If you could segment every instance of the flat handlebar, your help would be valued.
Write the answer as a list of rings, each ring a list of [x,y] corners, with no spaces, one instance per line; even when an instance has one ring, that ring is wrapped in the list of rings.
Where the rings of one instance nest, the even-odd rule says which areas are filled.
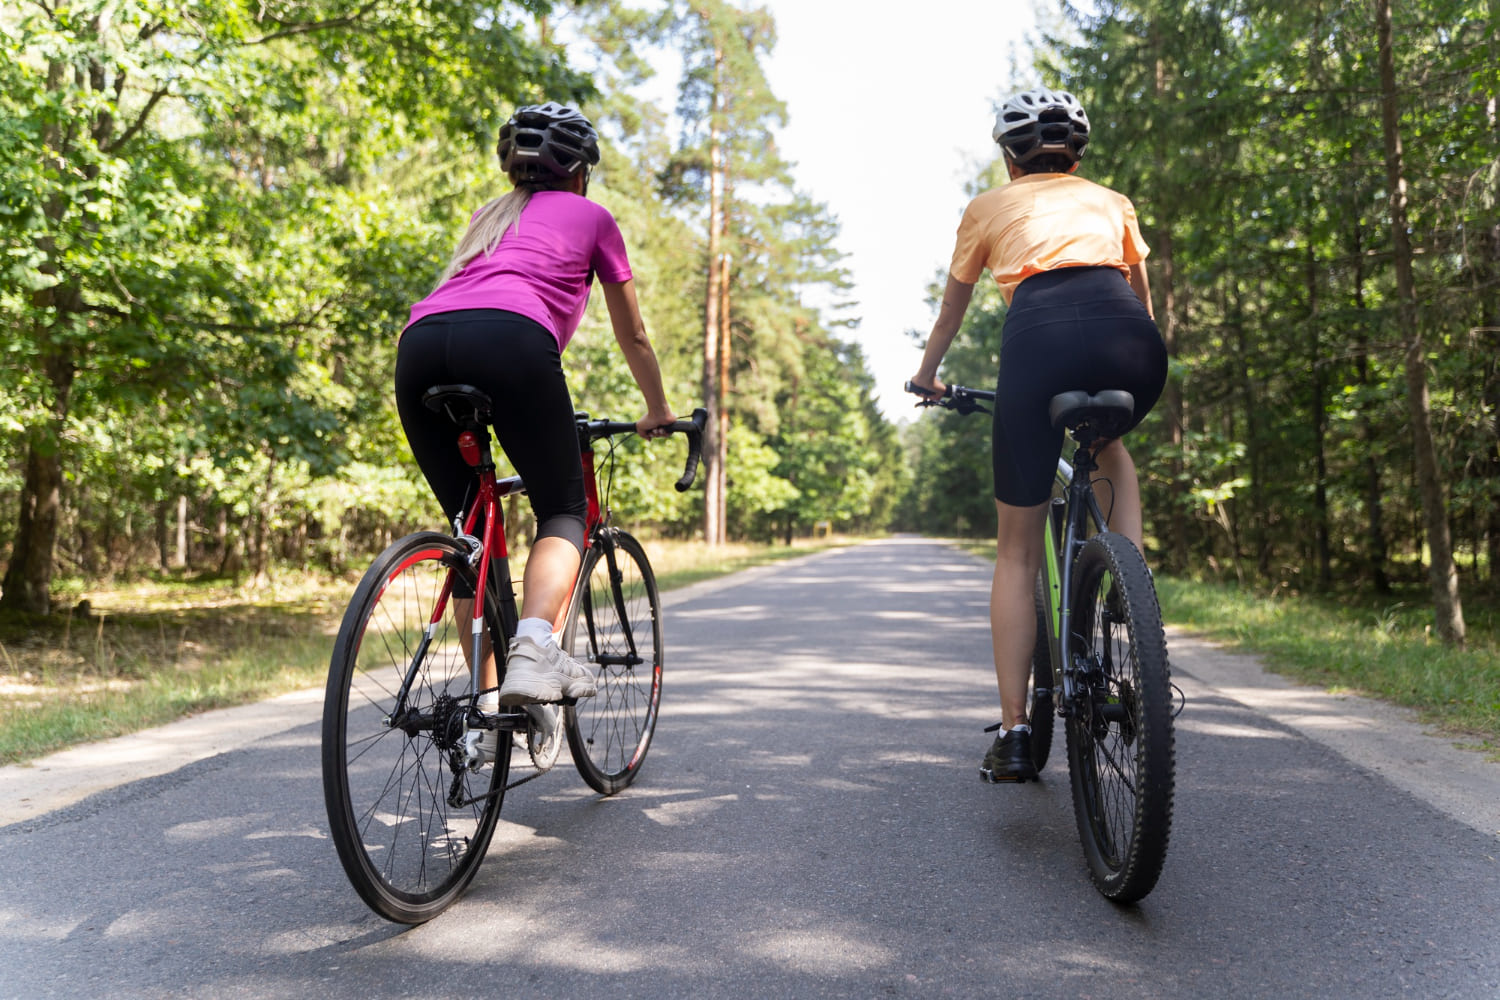
[[[980,405],[980,401],[993,402],[996,394],[991,390],[976,389],[949,383],[941,395],[936,394],[930,389],[909,381],[905,383],[905,391],[923,397],[915,405],[919,407],[937,406],[964,414],[976,412],[990,413],[990,411]]]

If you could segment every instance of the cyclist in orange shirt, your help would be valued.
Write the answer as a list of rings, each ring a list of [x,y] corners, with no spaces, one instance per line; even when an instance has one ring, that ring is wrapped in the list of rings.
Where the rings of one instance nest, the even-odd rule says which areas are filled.
[[[1067,92],[1042,89],[1015,94],[1002,105],[992,134],[1007,162],[1011,182],[975,197],[963,216],[940,310],[912,385],[941,395],[938,366],[959,329],[977,281],[987,268],[998,283],[1008,308],[1003,330],[992,445],[998,533],[991,601],[992,643],[1002,711],[1001,730],[981,764],[981,774],[992,782],[1035,779],[1025,699],[1036,627],[1032,590],[1043,559],[1043,524],[1064,431],[1051,427],[1047,405],[1055,393],[1072,390],[1126,389],[1135,397],[1134,426],[1151,410],[1165,385],[1168,358],[1153,316],[1144,261],[1148,252],[1128,197],[1074,175],[1089,138],[1088,118],[1076,98]],[[1134,463],[1121,441],[1111,439],[1096,448],[1099,494],[1111,527],[1144,548],[1139,486]]]

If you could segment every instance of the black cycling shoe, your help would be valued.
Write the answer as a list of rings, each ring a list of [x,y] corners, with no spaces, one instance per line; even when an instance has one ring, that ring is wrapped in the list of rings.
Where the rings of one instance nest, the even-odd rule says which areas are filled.
[[[1039,775],[1032,761],[1029,728],[1024,731],[1012,729],[996,739],[981,763],[980,771],[983,778],[991,783],[1035,781]]]

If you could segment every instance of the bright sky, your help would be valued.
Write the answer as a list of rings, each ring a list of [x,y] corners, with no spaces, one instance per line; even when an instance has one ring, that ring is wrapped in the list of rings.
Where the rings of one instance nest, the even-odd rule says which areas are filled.
[[[778,44],[765,70],[774,93],[787,104],[790,122],[781,137],[783,155],[795,163],[796,186],[827,206],[843,225],[839,244],[856,284],[853,293],[862,322],[855,335],[869,359],[882,408],[891,419],[910,415],[902,385],[919,364],[920,352],[904,334],[912,328],[927,333],[936,314],[925,293],[937,275],[945,276],[958,222],[967,201],[965,186],[997,152],[990,136],[995,104],[1018,83],[1035,86],[1029,75],[1016,81],[1014,65],[1029,69],[1028,36],[1034,34],[1031,0],[928,0],[912,5],[856,4],[843,0],[758,0],[770,8],[778,26]]]
[[[928,285],[945,279],[956,228],[967,201],[966,187],[998,152],[990,136],[996,103],[1014,89],[1040,85],[1029,72],[1034,0],[925,0],[905,8],[840,0],[738,0],[770,8],[777,24],[778,44],[764,68],[773,91],[787,106],[790,124],[780,134],[781,155],[793,163],[795,186],[826,206],[842,225],[838,244],[855,284],[851,294],[860,323],[853,335],[866,354],[882,410],[894,420],[912,416],[903,385],[919,364],[921,352],[905,332],[920,329],[924,340],[936,313],[927,300]],[[646,90],[665,109],[673,109],[680,55],[660,51],[652,57],[659,74]]]

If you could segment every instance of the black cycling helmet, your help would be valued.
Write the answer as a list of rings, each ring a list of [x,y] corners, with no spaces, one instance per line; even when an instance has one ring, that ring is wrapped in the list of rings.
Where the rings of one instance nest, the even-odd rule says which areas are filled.
[[[586,172],[599,161],[598,135],[591,122],[576,109],[554,102],[539,105],[520,107],[500,130],[497,151],[502,168],[513,182],[542,181],[573,177],[581,171]]]
[[[1015,94],[1005,101],[1000,110],[991,137],[1001,145],[1010,161],[1021,167],[1043,155],[1060,155],[1075,164],[1082,156],[1089,137],[1088,118],[1078,100],[1067,91],[1038,89]]]

